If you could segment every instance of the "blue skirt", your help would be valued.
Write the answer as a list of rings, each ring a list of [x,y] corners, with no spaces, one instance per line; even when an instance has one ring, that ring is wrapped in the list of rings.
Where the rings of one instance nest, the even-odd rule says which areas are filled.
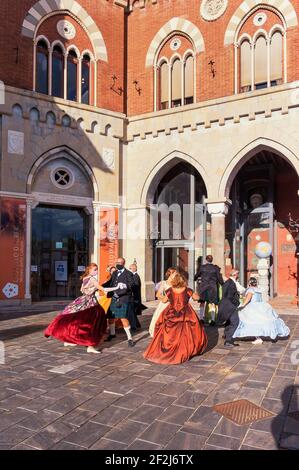
[[[280,337],[287,337],[290,333],[289,329],[271,306],[271,305],[265,302],[251,302],[242,310],[240,310],[239,315],[240,321],[238,327],[233,336],[234,338],[255,337],[267,337],[273,339]]]
[[[128,319],[128,317],[130,305],[129,303],[125,303],[121,304],[122,303],[116,302],[113,298],[109,309],[109,318],[122,319]]]

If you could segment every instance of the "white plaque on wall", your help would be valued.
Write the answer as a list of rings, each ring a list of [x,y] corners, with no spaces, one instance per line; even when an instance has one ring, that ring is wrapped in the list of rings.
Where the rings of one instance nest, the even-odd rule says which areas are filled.
[[[103,160],[106,165],[109,169],[114,170],[115,168],[115,153],[114,149],[108,148],[103,148]]]
[[[12,154],[23,155],[24,155],[24,134],[23,132],[8,130],[8,153]]]

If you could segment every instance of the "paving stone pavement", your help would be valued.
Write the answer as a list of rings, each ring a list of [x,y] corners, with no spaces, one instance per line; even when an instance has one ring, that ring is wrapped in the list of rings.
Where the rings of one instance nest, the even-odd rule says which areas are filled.
[[[183,450],[252,449],[299,449],[299,381],[298,366],[292,363],[291,357],[299,363],[299,315],[297,309],[283,310],[283,318],[291,330],[290,339],[275,343],[265,342],[261,345],[253,345],[249,342],[240,342],[240,346],[231,350],[223,347],[222,330],[214,327],[206,327],[209,340],[208,349],[203,355],[181,365],[173,366],[152,364],[141,356],[149,341],[147,330],[153,310],[151,307],[142,317],[142,328],[135,336],[136,344],[135,348],[128,348],[126,339],[122,331],[118,331],[117,339],[104,344],[102,355],[87,354],[84,347],[66,348],[57,340],[43,338],[43,331],[56,313],[29,312],[0,315],[0,340],[5,344],[5,364],[0,365],[0,448],[25,450],[40,449],[64,449],[75,450],[98,449],[114,450],[165,449]],[[274,417],[243,426],[233,423],[213,410],[213,405],[234,400],[245,398],[273,412]]]

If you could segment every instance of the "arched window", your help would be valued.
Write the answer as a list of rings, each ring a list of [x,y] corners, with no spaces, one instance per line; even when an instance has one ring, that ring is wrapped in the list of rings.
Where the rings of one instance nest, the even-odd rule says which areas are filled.
[[[67,99],[73,101],[77,101],[77,92],[78,86],[77,88],[78,64],[78,60],[76,52],[74,50],[70,50],[68,55],[67,62]]]
[[[194,59],[191,55],[187,57],[187,58],[184,65],[184,103],[185,105],[194,103]]]
[[[56,124],[56,118],[55,114],[51,111],[49,111],[46,116],[46,122],[48,126],[53,128]]]
[[[242,31],[240,37],[236,36],[235,49],[235,62],[236,66],[235,73],[235,93],[261,89],[282,84],[287,82],[287,65],[285,61],[287,57],[287,52],[286,31],[279,14],[277,14],[276,22],[273,26],[272,19],[270,22],[266,12],[261,10],[258,14],[255,9],[254,14],[253,23],[256,28],[254,35],[252,32],[252,11],[248,13],[247,20],[239,25]],[[274,11],[268,14],[274,15]],[[259,24],[260,20],[263,23]]]
[[[241,92],[246,92],[251,90],[251,80],[252,82],[251,73],[251,46],[249,41],[248,40],[244,40],[241,44],[240,51],[240,66],[241,78],[240,82],[241,88]]]
[[[169,67],[168,65],[165,61],[160,67],[160,109],[167,109],[169,106]]]
[[[64,57],[63,52],[60,46],[55,45],[53,49],[52,56],[52,96],[63,98],[64,96]]]
[[[172,107],[182,106],[182,63],[180,59],[176,59],[173,63],[172,67],[171,80],[171,101]]]
[[[82,64],[81,88],[81,102],[84,104],[90,104],[90,78],[91,74],[90,73],[91,63],[89,55],[85,54],[83,57]]]
[[[270,45],[271,48],[270,59],[271,74],[270,78],[271,82],[271,86],[278,85],[283,82],[283,37],[281,31],[277,31],[272,35]]]
[[[47,44],[44,40],[40,40],[37,45],[36,56],[36,91],[40,93],[48,94],[48,73],[49,53]]]
[[[265,36],[259,36],[256,41],[254,54],[255,58],[254,62],[255,78],[255,89],[266,88],[268,83],[268,78],[267,65],[268,61],[267,52],[267,44]]]
[[[30,120],[33,124],[35,121],[35,123],[39,121],[40,117],[40,114],[37,108],[36,109],[35,107],[31,109],[29,114]]]

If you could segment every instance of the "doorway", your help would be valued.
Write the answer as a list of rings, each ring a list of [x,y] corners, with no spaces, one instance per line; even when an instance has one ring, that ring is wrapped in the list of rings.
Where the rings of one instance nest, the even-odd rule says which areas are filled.
[[[260,242],[269,242],[272,247],[272,253],[270,257],[269,286],[269,294],[272,299],[277,295],[295,296],[298,291],[298,274],[299,270],[298,255],[299,240],[291,228],[290,221],[298,218],[297,190],[298,184],[298,175],[285,159],[269,150],[262,150],[248,160],[239,171],[234,180],[230,193],[232,205],[226,220],[226,239],[228,243],[227,257],[228,265],[240,271],[240,280],[243,285],[247,285],[249,277],[258,275],[257,268],[258,259],[255,254],[256,245]]]
[[[153,241],[154,255],[153,278],[155,283],[160,282],[164,277],[166,270],[170,267],[179,268],[186,278],[190,287],[194,287],[195,259],[205,256],[207,249],[207,228],[208,218],[205,201],[206,195],[206,190],[204,182],[199,173],[189,163],[181,162],[176,164],[166,172],[157,185],[151,210],[155,214],[152,232],[157,235]]]
[[[89,218],[83,209],[57,206],[40,205],[32,211],[32,245],[31,268],[31,292],[33,301],[43,300],[66,299],[73,299],[80,295],[80,275],[83,273],[88,262],[88,244]]]
[[[173,267],[178,268],[188,281],[188,284],[191,288],[193,285],[195,260],[194,259],[194,245],[191,243],[186,243],[182,244],[182,242],[178,243],[175,241],[163,241],[157,243],[155,253],[155,283],[157,283],[164,279],[164,275],[168,268]]]

